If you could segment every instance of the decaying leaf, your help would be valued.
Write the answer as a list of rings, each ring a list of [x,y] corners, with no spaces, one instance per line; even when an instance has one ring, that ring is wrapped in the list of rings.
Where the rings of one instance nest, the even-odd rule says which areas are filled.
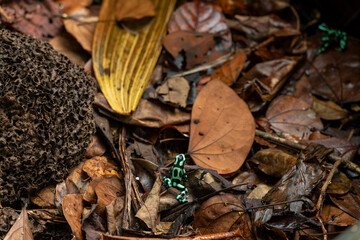
[[[29,225],[29,221],[27,213],[25,208],[23,208],[20,215],[14,224],[6,235],[4,239],[5,240],[34,240],[33,235]]]
[[[326,52],[319,54],[311,64],[311,66],[308,70],[309,78],[313,91],[313,93],[320,96],[340,103],[351,102],[355,102],[360,100],[360,94],[358,94],[360,89],[360,83],[359,79],[360,71],[360,40],[350,37],[347,39],[347,47],[345,51],[339,51],[335,48],[327,50]],[[320,37],[316,35],[309,39],[311,44],[309,49],[307,58],[310,63],[320,45]]]
[[[123,210],[124,209],[125,201],[125,196],[121,196],[123,197],[116,197],[110,204],[106,206],[106,209],[107,223],[109,231],[110,234],[115,235],[119,234],[118,231],[119,228],[121,223]]]
[[[268,149],[264,149],[257,152],[249,161],[250,161],[256,164],[258,169],[259,169],[266,174],[277,178],[281,178],[285,173],[288,169],[295,165],[296,161],[296,157],[293,156],[279,149],[275,148],[270,148]]]
[[[155,14],[155,10],[154,3],[150,0],[117,0],[116,7],[116,20],[119,21],[133,19],[140,19],[146,17],[153,17]]]
[[[235,91],[242,96],[246,96],[244,93],[245,85],[250,83],[263,101],[270,101],[277,93],[280,89],[286,82],[290,75],[301,59],[300,57],[283,57],[285,58],[278,59],[262,62],[257,64],[248,71],[239,81],[236,86]]]
[[[50,208],[55,207],[55,195],[56,189],[55,191],[55,186],[48,186],[41,190],[35,197],[31,198],[31,201],[35,204],[43,208]]]
[[[136,217],[140,219],[155,233],[156,233],[156,221],[158,217],[158,213],[160,198],[160,188],[162,183],[160,179],[160,177],[158,177],[155,182],[151,191],[146,200],[144,204],[139,210],[136,214]]]
[[[199,209],[195,214],[193,227],[198,230],[202,234],[207,234],[223,232],[230,231],[239,228],[243,239],[253,239],[251,228],[251,222],[249,217],[244,211],[244,207],[239,199],[235,196],[231,194],[224,194],[222,195],[217,195],[209,199],[202,204]]]
[[[358,220],[345,212],[334,206],[330,204],[325,204],[327,205],[324,205],[321,212],[321,216],[322,218],[327,224],[339,226],[347,226],[356,224]]]
[[[69,15],[69,17],[63,20],[66,31],[72,35],[88,53],[91,53],[92,47],[92,42],[96,24],[98,20],[98,11],[91,11],[85,8],[80,8]]]
[[[272,102],[268,108],[266,113],[266,117],[271,125],[271,127],[277,134],[282,135],[291,139],[300,140],[304,139],[308,139],[314,128],[320,130],[324,127],[320,119],[310,105],[303,101],[294,97],[290,96],[279,96]]]
[[[237,96],[235,92],[219,80],[212,80],[204,87],[197,97],[192,110],[189,147],[188,152],[197,165],[216,170],[221,174],[230,174],[236,172],[242,165],[253,143],[255,132],[255,125],[253,117],[246,104],[242,99]]]
[[[186,107],[186,102],[190,88],[190,86],[188,82],[185,78],[181,77],[170,77],[156,89],[156,91],[161,98],[166,102],[168,102],[175,105],[176,106],[180,106],[184,108]]]
[[[63,213],[75,236],[77,240],[81,240],[83,239],[81,222],[81,218],[83,210],[83,204],[81,196],[78,194],[68,194],[63,197],[63,203],[62,205]]]
[[[339,120],[344,118],[348,116],[348,111],[342,108],[338,105],[335,103],[331,101],[323,101],[315,97],[313,97],[313,108],[322,119],[329,120]]]
[[[0,14],[0,24],[4,24],[9,25],[15,30],[19,32],[31,35],[38,39],[42,39],[44,40],[49,38],[54,37],[61,33],[63,25],[61,18],[55,17],[53,16],[60,16],[61,12],[60,8],[51,0],[45,0],[40,2],[36,0],[20,0],[18,1],[2,1],[1,6],[2,10],[5,14]],[[6,15],[8,17],[2,17]]]
[[[205,3],[201,1],[197,1],[193,2],[189,2],[184,4],[175,10],[172,15],[168,25],[168,32],[172,33],[180,31],[185,31],[199,33],[222,34],[222,43],[225,49],[230,48],[232,45],[231,33],[225,21],[225,18],[222,13],[213,6],[209,4]]]
[[[81,9],[89,6],[92,4],[93,0],[75,0],[77,1],[71,0],[55,0],[56,3],[60,5],[63,11],[64,12],[68,14],[73,12],[79,9]]]
[[[133,34],[117,26],[115,22],[116,8],[117,0],[106,0],[103,1],[93,40],[92,56],[95,75],[102,91],[113,110],[117,113],[127,115],[136,109],[156,62],[161,50],[161,38],[164,34],[166,30],[166,25],[175,4],[175,0],[164,1],[158,0],[154,1],[155,8],[158,9],[158,13],[151,21],[149,26],[141,31],[137,34]]]
[[[137,125],[154,128],[160,128],[167,125],[171,125],[185,123],[190,121],[190,115],[188,112],[180,110],[181,109],[171,107],[164,104],[151,101],[143,99],[141,99],[137,108],[131,115],[127,117],[123,116],[117,118],[119,121],[134,125]],[[98,93],[95,98],[94,104],[100,107],[105,109],[106,111],[113,112],[113,111],[107,103],[104,95]]]
[[[216,79],[216,78],[224,82],[226,85],[231,86],[237,79],[244,66],[247,57],[246,56],[245,52],[241,51],[240,51],[235,54],[234,54],[232,58],[214,71],[211,77],[212,79]]]
[[[264,184],[259,184],[255,189],[251,191],[249,195],[246,197],[249,199],[261,199],[269,192],[272,187],[268,185]]]
[[[107,158],[102,156],[96,156],[86,161],[83,166],[83,171],[87,173],[92,179],[102,176],[114,175],[119,177],[120,179],[120,174],[118,173],[118,169],[112,163],[108,162]]]
[[[176,31],[178,32],[171,33],[164,37],[162,42],[165,48],[172,56],[177,63],[179,54],[183,53],[184,62],[187,62],[185,67],[182,62],[176,65],[180,68],[191,69],[198,65],[205,64],[213,61],[227,53],[227,51],[221,50],[217,50],[215,46],[216,44],[216,37],[219,37],[219,35],[208,33],[197,33],[182,31]]]
[[[329,194],[330,198],[332,201],[337,207],[358,220],[360,217],[360,197],[359,192],[360,194],[360,189],[358,185],[358,183],[352,182],[353,187],[353,191],[351,191],[343,195],[331,194]]]
[[[96,135],[94,135],[92,141],[88,147],[84,155],[86,156],[84,157],[91,158],[97,156],[102,156],[106,151],[106,147],[104,143],[100,137]]]
[[[96,186],[95,188],[95,192],[97,196],[97,202],[98,206],[96,210],[98,214],[102,213],[107,205],[111,204],[112,201],[117,197],[119,197],[123,195],[123,188],[119,178],[115,176],[110,176],[112,177],[107,177],[102,179]]]
[[[260,40],[271,35],[275,35],[277,37],[292,36],[299,35],[301,32],[289,23],[283,20],[275,14],[271,14],[264,16],[244,16],[236,15],[235,17],[238,21],[232,24],[232,28],[234,28],[239,31],[245,33],[248,38],[256,40]]]

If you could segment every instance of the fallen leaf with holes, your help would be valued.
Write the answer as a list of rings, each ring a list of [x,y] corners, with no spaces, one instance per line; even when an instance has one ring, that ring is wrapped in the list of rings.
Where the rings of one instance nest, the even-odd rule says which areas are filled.
[[[274,148],[270,148],[268,149],[264,149],[257,152],[249,161],[256,164],[258,169],[262,171],[264,173],[270,176],[278,178],[281,178],[285,173],[288,169],[295,165],[296,161],[296,157],[293,156],[279,149]]]
[[[116,20],[119,21],[133,19],[140,19],[146,17],[153,17],[155,14],[155,10],[154,3],[150,0],[117,0],[116,7]]]
[[[184,108],[186,107],[186,102],[190,88],[190,86],[188,82],[185,78],[181,77],[170,77],[157,88],[156,91],[158,94],[164,101],[176,106],[180,106]]]
[[[53,1],[49,0],[40,1],[34,0],[20,0],[18,1],[2,1],[1,6],[2,10],[4,13],[0,15],[0,24],[5,24],[9,26],[16,31],[34,36],[35,38],[45,40],[56,36],[61,33],[63,26],[61,18],[53,16],[61,16],[61,10]]]
[[[90,178],[94,179],[101,176],[115,175],[119,177],[120,178],[117,167],[112,164],[113,163],[108,162],[107,158],[102,156],[96,156],[86,161],[83,166],[83,171],[87,173]]]
[[[237,52],[239,53],[234,54],[232,58],[214,71],[211,77],[213,79],[218,79],[222,81],[227,85],[230,86],[236,81],[242,70],[244,66],[247,57],[246,56],[245,52],[241,51]]]
[[[196,164],[203,167],[216,170],[221,174],[231,174],[237,171],[243,164],[253,143],[255,132],[255,123],[252,115],[246,103],[242,99],[238,97],[234,91],[219,80],[211,80],[200,92],[195,101],[192,111],[191,119],[190,136],[188,152]]]
[[[346,118],[348,114],[348,110],[344,109],[335,103],[331,101],[323,101],[315,97],[313,97],[313,108],[322,119],[329,120],[338,120]]]
[[[315,35],[309,39],[310,44],[307,57],[309,62],[312,62],[307,72],[309,76],[309,80],[311,84],[313,93],[322,97],[339,103],[356,102],[360,100],[360,83],[359,79],[360,73],[360,40],[348,36],[346,51],[339,51],[335,48],[326,50],[325,52],[320,54],[313,60],[312,60],[317,51],[320,47],[320,35]]]
[[[222,38],[222,43],[225,49],[231,48],[232,44],[231,33],[229,28],[226,23],[224,15],[212,5],[199,1],[185,3],[174,11],[169,21],[168,28],[168,32],[172,33],[180,31],[185,31],[198,33],[202,33],[221,34]]]
[[[298,140],[304,140],[308,139],[311,134],[313,129],[321,130],[324,127],[320,119],[310,105],[303,101],[294,97],[290,96],[280,96],[273,100],[273,101],[268,108],[266,113],[266,117],[271,125],[272,130],[273,130],[279,135],[281,135],[287,138]]]
[[[159,205],[160,201],[160,188],[162,183],[160,179],[160,177],[158,177],[155,182],[151,191],[146,200],[144,204],[139,210],[136,214],[135,217],[141,219],[155,234],[156,230],[156,224],[158,216]]]
[[[184,62],[186,62],[185,69],[191,69],[198,65],[209,63],[226,54],[228,52],[221,50],[216,50],[215,46],[216,44],[215,39],[217,35],[212,34],[208,33],[197,33],[181,31],[176,31],[178,32],[171,33],[164,37],[162,41],[164,47],[172,56],[176,61],[180,54],[184,53]],[[177,67],[183,67],[182,64]]]
[[[217,195],[213,197],[202,203],[198,211],[195,213],[194,218],[193,228],[198,230],[202,234],[207,234],[225,232],[234,230],[239,227],[243,239],[254,239],[251,230],[251,222],[249,216],[244,212],[244,207],[239,199],[234,195],[226,193],[227,194]]]
[[[28,240],[32,240],[34,239],[29,225],[29,221],[27,213],[25,208],[23,208],[20,215],[14,224],[6,235],[4,239],[5,240],[22,240],[20,239]]]
[[[96,213],[100,214],[104,211],[106,206],[110,204],[116,197],[118,197],[122,196],[124,191],[121,183],[119,178],[115,176],[111,176],[111,177],[104,178],[97,184],[95,188],[95,192],[97,196],[97,202],[98,206],[96,210]]]
[[[63,197],[63,202],[62,207],[63,213],[74,234],[76,238],[77,239],[82,240],[83,238],[81,227],[81,218],[83,210],[83,204],[81,196],[78,194],[68,194]]]

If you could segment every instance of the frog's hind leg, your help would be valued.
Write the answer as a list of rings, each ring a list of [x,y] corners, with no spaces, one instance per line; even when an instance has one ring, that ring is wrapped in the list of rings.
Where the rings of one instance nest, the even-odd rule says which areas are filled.
[[[180,203],[184,203],[187,202],[188,195],[185,195],[188,193],[188,189],[184,186],[181,184],[177,184],[176,188],[183,191],[181,191],[181,192],[176,198]]]
[[[173,187],[172,186],[171,182],[172,182],[170,178],[164,177],[163,176],[163,180],[162,184],[167,188]]]

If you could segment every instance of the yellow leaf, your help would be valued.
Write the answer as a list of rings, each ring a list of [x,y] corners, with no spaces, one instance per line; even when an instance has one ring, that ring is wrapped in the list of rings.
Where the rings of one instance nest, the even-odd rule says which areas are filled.
[[[113,110],[118,113],[127,115],[135,110],[141,97],[161,51],[161,39],[166,31],[166,26],[175,4],[176,0],[154,0],[156,15],[151,21],[149,25],[144,28],[137,34],[133,34],[117,26],[115,19],[116,0],[103,0],[98,23],[97,24],[93,41],[93,64],[95,75],[98,81],[102,91]]]

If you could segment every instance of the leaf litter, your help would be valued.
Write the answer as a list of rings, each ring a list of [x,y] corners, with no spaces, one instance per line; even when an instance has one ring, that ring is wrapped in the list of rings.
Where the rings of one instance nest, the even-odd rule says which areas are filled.
[[[160,1],[137,0],[131,1],[103,1],[100,6],[97,1],[58,1],[60,9],[51,0],[41,2],[37,11],[33,1],[3,4],[0,8],[1,22],[8,28],[44,39],[52,38],[51,44],[95,76],[100,86],[94,102],[94,115],[97,131],[81,162],[57,185],[50,185],[35,194],[28,186],[31,203],[24,201],[30,219],[22,212],[19,218],[23,226],[13,225],[21,231],[21,240],[34,233],[35,239],[62,239],[52,227],[55,221],[77,239],[288,239],[312,239],[321,236],[324,240],[354,224],[360,216],[358,149],[360,136],[357,92],[359,56],[359,40],[351,36],[347,36],[347,44],[340,52],[335,38],[317,30],[313,23],[304,28],[305,23],[298,6],[282,0],[248,2],[223,0],[207,1],[181,1],[172,9],[174,2],[170,1],[167,7]],[[5,203],[5,208],[0,208],[0,238],[14,238],[16,231],[8,230],[18,215],[13,213],[19,206]],[[163,176],[182,186],[165,188]],[[182,203],[176,199],[185,188],[188,200]],[[185,154],[185,166],[175,162],[175,156]],[[42,25],[31,23],[31,19],[50,20]],[[146,42],[143,36],[150,33],[159,34]],[[0,145],[5,146],[7,139],[1,137]],[[27,139],[30,145],[36,140],[32,137]],[[13,9],[26,9],[28,16],[21,11]],[[330,46],[324,48],[327,38]],[[322,46],[326,51],[318,53]]]

